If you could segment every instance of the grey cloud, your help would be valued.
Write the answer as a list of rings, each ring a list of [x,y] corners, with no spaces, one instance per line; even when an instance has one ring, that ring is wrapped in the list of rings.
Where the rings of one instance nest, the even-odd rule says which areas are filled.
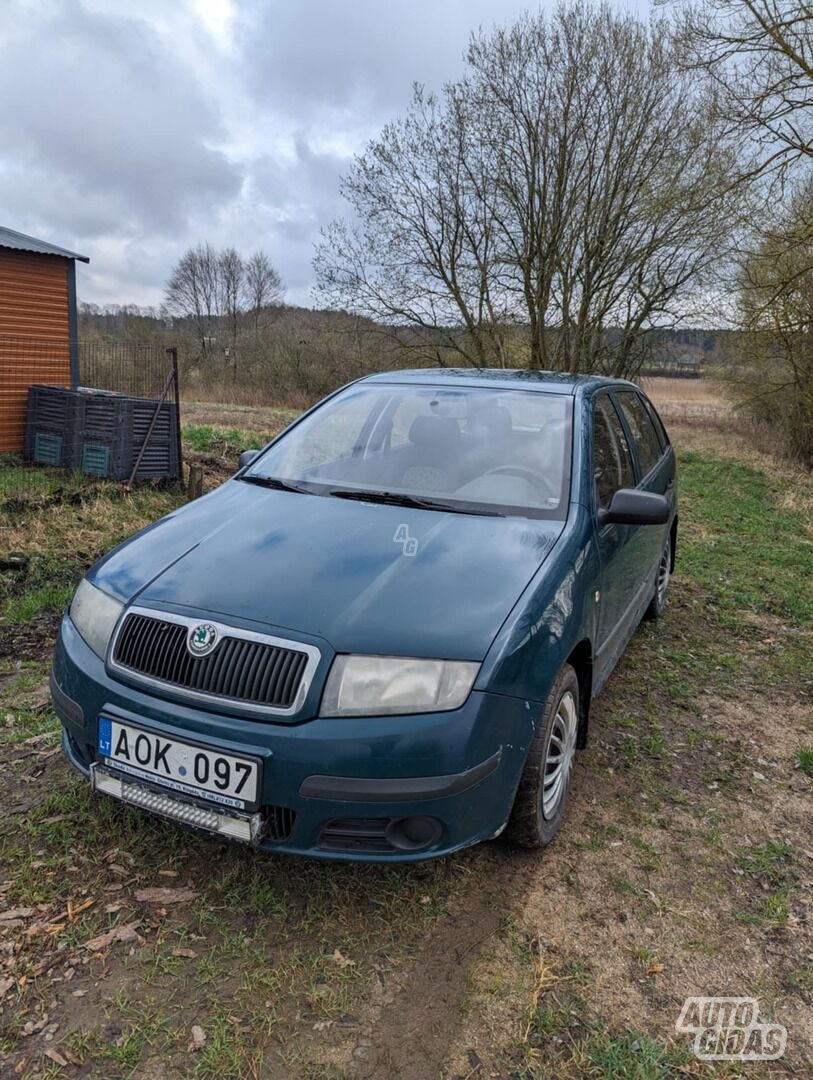
[[[314,242],[321,226],[344,211],[338,183],[354,152],[407,103],[413,80],[437,87],[461,71],[463,51],[472,28],[510,18],[524,5],[514,0],[234,0],[233,46],[213,38],[190,0],[130,0],[4,0],[0,32],[0,222],[82,251],[91,257],[91,266],[78,269],[80,297],[101,302],[158,303],[171,266],[187,246],[206,240],[249,252],[262,246],[279,267],[292,302],[308,303]]]
[[[275,210],[281,223],[290,229],[296,227],[306,230],[313,228],[326,212],[338,208],[340,180],[349,163],[349,158],[316,150],[301,136],[295,140],[293,161],[279,155],[265,155],[253,164],[247,176],[246,197],[268,210]]]
[[[180,227],[191,206],[234,196],[240,190],[241,174],[221,153],[207,145],[221,134],[217,114],[186,73],[179,79],[174,58],[146,21],[92,12],[73,2],[14,22],[8,30],[0,73],[0,98],[7,103],[0,116],[0,145],[13,148],[31,176],[50,177],[53,187],[67,186],[83,193],[88,202],[99,202],[107,222],[97,222],[99,231],[113,227],[124,231]]]
[[[488,26],[518,11],[523,4],[493,0],[417,0],[395,3],[380,0],[300,0],[296,3],[279,0],[261,5],[249,0],[242,5],[241,41],[245,51],[251,88],[261,101],[272,100],[288,108],[305,109],[317,120],[344,113],[377,125],[406,104],[414,81],[437,87],[460,71],[469,33],[480,25]]]

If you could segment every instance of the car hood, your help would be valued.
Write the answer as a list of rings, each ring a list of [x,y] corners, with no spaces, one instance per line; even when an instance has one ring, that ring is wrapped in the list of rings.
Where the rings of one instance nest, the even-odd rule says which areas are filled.
[[[422,510],[265,489],[234,480],[158,522],[113,551],[93,569],[91,581],[122,600],[210,613],[285,631],[323,638],[337,651],[481,660],[520,594],[561,533],[564,523],[532,519],[488,517]]]

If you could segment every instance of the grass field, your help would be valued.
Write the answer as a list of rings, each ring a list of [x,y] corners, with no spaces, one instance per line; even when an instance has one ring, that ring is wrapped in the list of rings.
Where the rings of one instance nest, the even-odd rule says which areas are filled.
[[[682,531],[671,601],[662,623],[642,626],[594,710],[590,745],[579,760],[568,820],[556,843],[542,855],[513,852],[497,841],[443,861],[410,868],[352,867],[260,856],[184,832],[93,796],[58,753],[57,725],[44,689],[57,612],[84,568],[105,548],[175,505],[175,492],[95,487],[89,497],[11,514],[2,548],[30,553],[28,573],[2,572],[0,653],[0,1076],[128,1078],[401,1078],[423,1080],[476,1077],[650,1080],[684,1077],[804,1076],[813,1068],[813,931],[811,927],[813,740],[813,478],[713,425],[671,424],[680,459]],[[673,1026],[689,994],[757,996],[763,1015],[788,1027],[787,1056],[772,1064],[700,1064]],[[213,480],[226,473],[247,438],[277,430],[291,414],[250,409],[237,415],[203,411],[187,418],[186,440]]]

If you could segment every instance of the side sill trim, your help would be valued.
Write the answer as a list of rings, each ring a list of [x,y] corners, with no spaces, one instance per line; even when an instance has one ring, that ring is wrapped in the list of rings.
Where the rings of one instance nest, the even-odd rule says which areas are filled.
[[[494,755],[467,771],[457,774],[412,778],[359,778],[317,775],[307,776],[300,786],[299,795],[305,798],[314,798],[353,802],[380,802],[385,803],[439,798],[461,793],[487,777],[497,769],[501,758],[500,749]]]
[[[49,683],[51,696],[56,711],[64,716],[77,726],[81,726],[84,722],[84,715],[81,706],[66,694],[57,683],[53,670],[50,674]]]

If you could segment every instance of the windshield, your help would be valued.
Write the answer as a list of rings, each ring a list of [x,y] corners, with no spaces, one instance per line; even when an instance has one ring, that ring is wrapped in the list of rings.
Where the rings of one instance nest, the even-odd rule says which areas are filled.
[[[244,474],[244,479],[281,481],[303,491],[347,497],[377,496],[391,501],[468,512],[513,514],[564,519],[569,488],[570,396],[561,394],[465,387],[443,388],[413,384],[356,384],[327,401],[274,443]]]

